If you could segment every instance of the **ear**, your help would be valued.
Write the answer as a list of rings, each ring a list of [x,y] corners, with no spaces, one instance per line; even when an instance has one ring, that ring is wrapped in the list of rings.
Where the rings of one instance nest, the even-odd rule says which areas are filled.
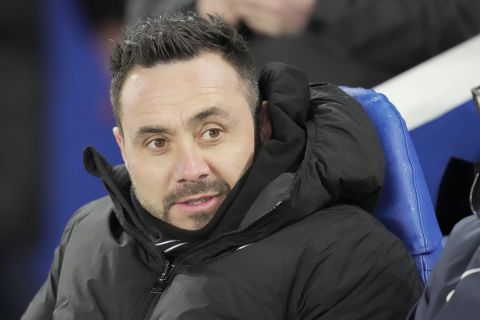
[[[258,126],[259,124],[260,141],[262,145],[266,143],[271,139],[272,131],[271,120],[268,111],[268,101],[263,101],[259,107],[260,109]]]
[[[118,127],[114,127],[112,131],[120,150],[124,163],[127,164],[126,154],[125,151],[125,147],[124,138],[120,128]]]

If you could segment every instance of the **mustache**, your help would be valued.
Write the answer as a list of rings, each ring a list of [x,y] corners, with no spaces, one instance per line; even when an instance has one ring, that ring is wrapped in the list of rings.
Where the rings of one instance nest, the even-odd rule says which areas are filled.
[[[183,185],[178,187],[172,192],[163,197],[163,203],[166,212],[177,202],[183,198],[203,193],[209,193],[224,194],[228,193],[231,189],[225,181],[221,180],[212,180],[210,181],[201,181],[189,183]]]

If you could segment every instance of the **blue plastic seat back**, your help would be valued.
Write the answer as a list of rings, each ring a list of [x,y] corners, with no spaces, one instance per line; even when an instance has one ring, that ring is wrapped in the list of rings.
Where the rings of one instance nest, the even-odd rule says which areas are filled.
[[[385,96],[369,89],[342,87],[343,90],[360,102],[373,122],[375,126],[384,150],[386,167],[384,187],[374,215],[394,234],[402,241],[414,259],[421,278],[425,284],[441,250],[442,235],[436,217],[428,189],[415,149],[404,121],[400,114]]]

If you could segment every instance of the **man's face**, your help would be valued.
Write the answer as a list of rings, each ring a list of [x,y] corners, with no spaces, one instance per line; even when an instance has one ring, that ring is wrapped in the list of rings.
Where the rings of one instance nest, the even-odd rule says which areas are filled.
[[[136,196],[140,202],[152,215],[179,228],[190,230],[200,229],[208,223],[231,189],[250,166],[252,162],[254,151],[254,124],[251,112],[245,96],[245,91],[235,70],[216,53],[203,53],[192,60],[161,64],[148,68],[136,66],[129,73],[125,81],[120,94],[122,133],[118,128],[114,128],[114,134],[129,172]]]

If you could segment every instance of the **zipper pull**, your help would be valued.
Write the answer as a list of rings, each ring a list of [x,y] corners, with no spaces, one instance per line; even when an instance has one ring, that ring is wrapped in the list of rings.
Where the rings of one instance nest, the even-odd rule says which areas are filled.
[[[169,277],[175,266],[170,260],[165,260],[165,262],[164,267],[160,276],[156,282],[153,285],[150,290],[150,292],[155,293],[162,293],[165,287],[166,283],[169,278]]]

